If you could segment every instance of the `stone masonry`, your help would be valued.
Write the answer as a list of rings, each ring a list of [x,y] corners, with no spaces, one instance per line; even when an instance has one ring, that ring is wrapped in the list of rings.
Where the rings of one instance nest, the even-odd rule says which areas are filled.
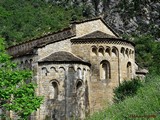
[[[8,48],[8,53],[13,56],[13,60],[19,63],[19,64],[22,69],[27,67],[33,70],[34,75],[32,81],[37,83],[38,87],[36,90],[36,94],[44,97],[44,101],[40,108],[36,112],[31,115],[30,120],[55,120],[84,119],[88,115],[98,110],[102,109],[104,105],[112,103],[113,89],[117,86],[124,80],[128,80],[135,77],[136,75],[135,51],[133,43],[129,41],[121,39],[100,17],[92,19],[76,22],[71,23],[70,27],[63,30],[40,37]],[[138,75],[141,75],[140,71]]]

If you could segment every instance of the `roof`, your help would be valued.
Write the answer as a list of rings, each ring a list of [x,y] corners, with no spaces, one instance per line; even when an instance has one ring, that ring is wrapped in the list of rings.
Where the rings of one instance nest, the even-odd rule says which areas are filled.
[[[66,28],[60,31],[48,34],[49,35],[42,36],[38,38],[33,39],[28,41],[26,41],[22,43],[17,44],[17,45],[9,47],[7,50],[10,55],[14,57],[13,58],[21,56],[26,55],[26,52],[30,51],[30,53],[33,53],[34,48],[41,47],[45,46],[45,45],[60,41],[70,38],[75,36],[75,33],[73,29],[71,28]]]
[[[96,42],[94,41],[99,42],[106,42],[107,41],[111,43],[114,42],[112,43],[117,42],[122,42],[132,44],[130,45],[135,46],[135,44],[133,42],[119,38],[116,37],[105,33],[100,31],[95,31],[93,32],[78,38],[75,38],[71,39],[71,42],[75,43],[82,42],[90,42],[88,43],[92,42]]]
[[[97,31],[90,33],[79,38],[80,39],[86,39],[99,38],[117,38],[117,37],[110,35],[100,31]]]
[[[146,74],[150,72],[146,69],[138,69],[137,71],[136,69],[136,74]]]
[[[114,28],[112,28],[106,23],[102,17],[93,17],[95,18],[86,19],[79,21],[74,21],[70,23],[73,24],[80,24],[86,22],[93,21],[94,20],[98,20],[98,19],[102,21],[109,29],[110,30],[117,36],[115,37],[119,37],[118,33],[117,33],[112,29]]]
[[[97,17],[97,18],[88,19],[81,21],[72,22],[72,24],[71,26],[62,30],[55,32],[51,33],[35,38],[28,41],[23,42],[13,46],[11,46],[8,48],[7,49],[8,53],[12,56],[13,56],[13,58],[22,56],[27,54],[28,55],[29,55],[34,54],[33,50],[35,49],[33,48],[39,47],[37,48],[42,47],[43,47],[47,45],[48,44],[49,44],[60,41],[68,39],[76,36],[76,32],[74,28],[74,25],[73,24],[78,24],[90,21],[96,20],[100,20],[115,34],[118,38],[118,34],[115,33],[104,21],[101,17]],[[83,36],[85,37],[89,37],[93,35],[94,38],[98,37],[103,38],[107,37],[108,38],[113,38],[115,37],[107,34],[101,33],[97,31],[98,32],[89,35],[88,33],[88,36]],[[29,50],[29,54],[28,53]]]
[[[68,52],[63,51],[59,51],[59,52],[52,53],[52,54],[46,57],[39,61],[40,63],[45,62],[72,62],[85,63],[89,63],[87,62],[86,62],[80,58],[73,54]]]

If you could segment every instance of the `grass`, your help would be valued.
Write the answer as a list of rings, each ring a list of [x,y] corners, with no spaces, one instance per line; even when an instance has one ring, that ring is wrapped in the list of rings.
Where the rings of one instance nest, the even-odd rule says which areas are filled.
[[[94,114],[86,119],[87,120],[134,120],[160,120],[160,76],[147,76],[145,80],[144,87],[142,87],[138,90],[137,94],[133,97],[129,97],[124,100],[124,101],[117,104],[114,104],[109,107],[102,110]]]

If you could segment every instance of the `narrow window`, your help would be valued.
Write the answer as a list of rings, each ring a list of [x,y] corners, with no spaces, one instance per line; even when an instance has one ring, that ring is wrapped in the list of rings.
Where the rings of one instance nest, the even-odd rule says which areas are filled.
[[[104,50],[101,46],[98,51],[99,55],[99,56],[103,56],[104,54]]]
[[[125,55],[125,48],[123,46],[121,49],[121,53],[124,57]]]
[[[97,54],[97,49],[94,45],[94,47],[92,47],[92,51],[91,55],[94,56],[98,55]]]
[[[42,74],[43,76],[47,76],[47,72],[48,74],[47,70],[47,69],[48,68],[44,67],[42,69]]]
[[[107,47],[105,51],[105,52],[109,57],[111,53],[111,52],[109,47]]]
[[[49,94],[49,98],[52,99],[57,99],[58,97],[58,86],[57,82],[53,81],[55,82],[51,82],[51,85],[49,87],[49,92],[50,90]]]
[[[100,79],[110,79],[111,78],[110,71],[110,63],[107,61],[102,61],[100,65]]]
[[[126,55],[129,56],[129,51],[127,47],[126,51]]]
[[[127,64],[127,78],[130,79],[132,75],[132,70],[131,63],[129,61]]]
[[[112,55],[113,57],[117,57],[118,55],[118,49],[115,47],[113,47],[112,50]]]
[[[79,90],[82,86],[82,82],[80,81],[79,80],[76,86],[76,90]]]

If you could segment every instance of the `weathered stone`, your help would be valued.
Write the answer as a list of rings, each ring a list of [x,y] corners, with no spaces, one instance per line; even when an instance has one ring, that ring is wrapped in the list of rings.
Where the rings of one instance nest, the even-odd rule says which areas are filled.
[[[136,76],[135,56],[134,43],[120,39],[118,35],[100,18],[95,18],[95,19],[72,23],[72,27],[63,31],[52,34],[47,35],[41,38],[38,38],[22,44],[12,47],[8,49],[9,53],[14,56],[14,61],[19,62],[22,68],[28,67],[32,69],[34,73],[33,82],[37,83],[38,87],[36,90],[37,95],[44,96],[44,101],[40,108],[31,116],[31,120],[40,120],[51,119],[56,120],[79,119],[84,119],[89,112],[92,113],[98,110],[103,108],[106,103],[112,103],[113,89],[121,82],[125,79],[130,79]],[[29,49],[33,51],[31,54],[25,54]],[[19,52],[22,54],[17,55]]]

